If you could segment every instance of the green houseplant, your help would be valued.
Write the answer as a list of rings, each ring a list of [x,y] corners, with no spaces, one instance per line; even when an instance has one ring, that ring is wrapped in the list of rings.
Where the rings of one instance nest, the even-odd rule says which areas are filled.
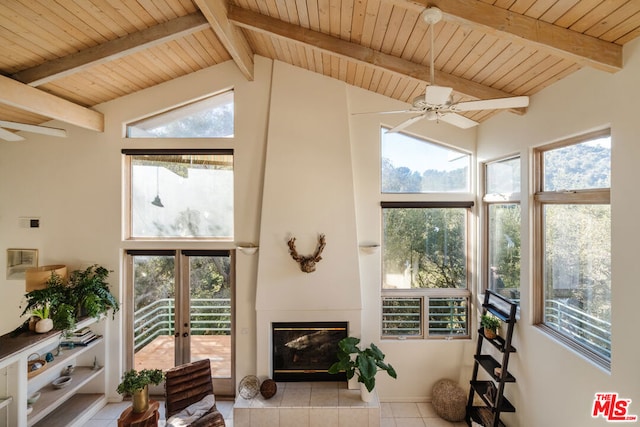
[[[34,290],[25,294],[27,302],[22,315],[30,311],[33,316],[38,314],[33,310],[41,310],[46,306],[50,307],[50,316],[53,321],[53,327],[60,330],[74,330],[77,319],[84,316],[98,317],[112,309],[113,317],[119,309],[119,303],[110,291],[106,280],[110,271],[98,265],[93,265],[84,270],[72,271],[66,284],[63,278],[55,273],[47,280],[46,285],[43,289]]]
[[[72,291],[65,283],[62,277],[52,271],[51,277],[47,280],[45,288],[34,290],[25,294],[27,302],[23,311],[22,315],[30,312],[33,317],[46,318],[51,318],[54,328],[62,330],[72,330],[75,326],[75,322],[74,307],[69,302],[72,297]]]
[[[397,378],[397,374],[392,365],[384,362],[385,355],[373,342],[368,348],[360,349],[358,346],[360,339],[355,337],[347,337],[338,342],[339,347],[337,355],[338,361],[330,366],[328,372],[332,374],[336,374],[342,371],[346,372],[347,380],[357,376],[358,382],[363,384],[369,393],[375,388],[375,377],[378,371],[386,371],[393,378]]]
[[[70,273],[69,278],[69,286],[73,291],[69,303],[75,307],[76,311],[76,317],[86,316],[93,317],[98,317],[112,309],[112,317],[119,309],[119,304],[115,297],[111,294],[107,280],[110,271],[100,265],[93,265],[83,270],[76,270]]]
[[[120,394],[132,395],[133,405],[133,411],[137,413],[146,412],[149,406],[148,389],[149,384],[159,385],[164,379],[164,374],[162,370],[158,369],[144,369],[140,371],[133,369],[123,373],[122,381],[117,387],[116,391]]]
[[[484,335],[491,340],[497,336],[497,331],[501,324],[500,319],[495,316],[491,314],[483,314],[481,317],[481,325],[484,331]]]

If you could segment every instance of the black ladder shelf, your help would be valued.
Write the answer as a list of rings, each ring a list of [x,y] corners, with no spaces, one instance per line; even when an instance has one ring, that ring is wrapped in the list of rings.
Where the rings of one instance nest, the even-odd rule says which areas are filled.
[[[517,350],[511,345],[513,332],[516,321],[517,304],[497,293],[487,289],[482,306],[482,314],[491,313],[506,324],[506,337],[487,338],[484,333],[484,329],[480,328],[478,332],[478,339],[474,365],[467,406],[467,423],[470,427],[473,421],[487,427],[493,427],[504,426],[500,419],[500,414],[504,412],[515,412],[515,408],[504,396],[505,383],[517,381],[508,371],[509,356]],[[501,362],[497,361],[494,357],[488,354],[483,354],[483,344],[484,340],[499,350],[502,357]],[[480,366],[484,369],[491,379],[487,380],[477,380]],[[480,406],[474,406],[474,399],[476,393],[484,404]]]

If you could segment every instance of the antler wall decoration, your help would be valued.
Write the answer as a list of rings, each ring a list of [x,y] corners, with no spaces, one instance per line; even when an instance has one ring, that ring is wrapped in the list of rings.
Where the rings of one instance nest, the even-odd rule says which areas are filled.
[[[303,272],[308,273],[315,271],[316,267],[316,263],[322,259],[321,254],[326,244],[325,238],[325,234],[320,234],[318,240],[318,245],[316,250],[313,255],[309,256],[300,256],[297,251],[295,245],[295,237],[290,238],[288,242],[289,252],[294,260],[300,264],[300,267]]]

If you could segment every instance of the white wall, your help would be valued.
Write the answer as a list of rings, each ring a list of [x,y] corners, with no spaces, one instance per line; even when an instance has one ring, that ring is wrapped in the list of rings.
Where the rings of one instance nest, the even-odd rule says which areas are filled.
[[[612,173],[611,196],[612,218],[612,373],[606,372],[544,334],[532,324],[531,301],[531,242],[528,232],[531,215],[531,198],[523,197],[522,309],[521,319],[516,328],[513,342],[519,351],[511,358],[513,371],[518,383],[508,385],[509,396],[518,410],[507,425],[532,426],[586,426],[607,424],[602,418],[592,419],[591,412],[595,392],[618,392],[621,398],[632,398],[630,413],[640,415],[640,345],[636,328],[640,321],[638,306],[640,291],[638,280],[640,269],[636,254],[640,233],[637,223],[640,204],[637,195],[640,123],[637,117],[640,94],[640,39],[624,47],[625,65],[623,71],[613,74],[584,69],[534,96],[527,114],[519,117],[503,113],[481,125],[478,134],[478,156],[481,161],[516,153],[521,155],[525,178],[530,177],[531,151],[532,147],[610,126],[612,134]],[[529,194],[530,180],[524,179],[522,194]]]
[[[281,62],[275,62],[272,82],[265,178],[264,182],[256,304],[257,316],[257,374],[262,376],[271,375],[271,323],[275,321],[347,321],[350,335],[359,336],[361,327],[361,299],[353,181],[345,84],[336,80],[299,69]],[[290,238],[295,238],[296,250],[300,256],[311,256],[317,248],[319,234],[325,234],[326,245],[314,272],[305,274],[291,257],[287,243]]]

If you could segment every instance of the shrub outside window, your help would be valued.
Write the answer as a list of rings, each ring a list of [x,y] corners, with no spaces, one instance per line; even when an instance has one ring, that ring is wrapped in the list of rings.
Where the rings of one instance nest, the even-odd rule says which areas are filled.
[[[601,366],[610,369],[611,349],[611,221],[610,199],[611,145],[610,130],[605,130],[536,150],[537,191],[535,195],[536,221],[539,252],[535,254],[540,263],[536,267],[536,321],[544,329]]]
[[[469,301],[469,281],[467,263],[470,258],[468,232],[471,201],[454,201],[446,194],[468,192],[470,155],[432,142],[401,134],[389,134],[383,129],[381,134],[382,148],[381,171],[382,193],[394,193],[393,201],[382,201],[382,338],[435,338],[468,337]],[[415,193],[425,193],[420,197],[416,200]]]

